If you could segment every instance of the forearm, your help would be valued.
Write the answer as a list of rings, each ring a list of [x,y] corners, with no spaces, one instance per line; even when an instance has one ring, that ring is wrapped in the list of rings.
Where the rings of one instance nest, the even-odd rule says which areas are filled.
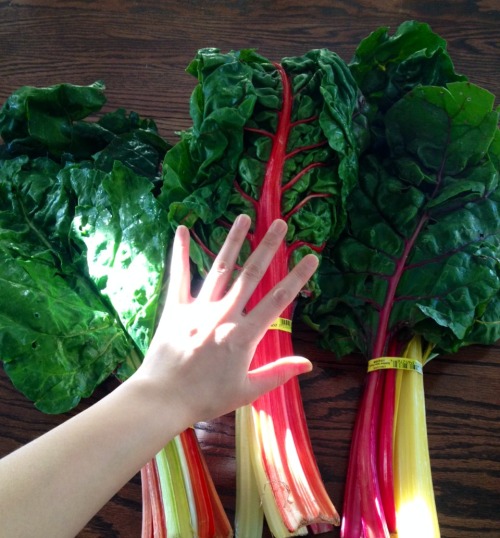
[[[95,405],[43,436],[13,453],[0,461],[0,535],[7,538],[11,537],[34,536],[53,538],[75,536],[100,508],[148,461],[172,438],[183,428],[175,410],[167,417],[163,417],[147,384],[141,381],[123,385]]]

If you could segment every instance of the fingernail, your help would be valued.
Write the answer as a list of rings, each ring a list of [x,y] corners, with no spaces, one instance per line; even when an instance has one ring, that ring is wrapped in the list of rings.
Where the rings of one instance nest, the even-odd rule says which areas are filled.
[[[316,270],[319,264],[319,260],[317,256],[313,254],[311,254],[304,257],[304,262],[306,265],[307,269],[312,270]]]
[[[188,229],[185,225],[179,224],[176,230],[176,234],[182,235],[183,234],[189,233]]]
[[[249,215],[244,214],[239,214],[234,222],[234,226],[238,228],[243,228],[247,226],[250,219]]]
[[[306,364],[304,366],[303,373],[307,373],[312,371],[313,369],[313,363],[308,360]]]
[[[270,228],[274,233],[280,234],[280,235],[285,233],[287,229],[287,223],[282,220],[275,220],[272,224]]]
[[[296,363],[296,370],[298,375],[307,373],[311,371],[312,371],[313,367],[312,363],[307,359],[303,357],[301,361]]]

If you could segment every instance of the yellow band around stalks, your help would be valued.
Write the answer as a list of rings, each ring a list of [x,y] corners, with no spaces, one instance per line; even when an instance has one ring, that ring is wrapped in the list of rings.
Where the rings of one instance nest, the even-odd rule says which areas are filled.
[[[269,329],[274,330],[282,330],[282,331],[291,333],[292,331],[292,321],[289,319],[279,317],[270,325]]]
[[[415,371],[421,374],[423,373],[423,368],[421,362],[415,359],[396,357],[380,357],[368,361],[368,372],[372,372],[378,370],[389,369],[393,369]]]

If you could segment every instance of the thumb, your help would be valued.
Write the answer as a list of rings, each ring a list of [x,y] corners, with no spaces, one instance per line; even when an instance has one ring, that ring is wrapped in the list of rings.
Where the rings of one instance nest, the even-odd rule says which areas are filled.
[[[307,358],[296,356],[292,356],[279,359],[268,364],[255,369],[248,372],[248,377],[253,395],[252,401],[263,394],[280,386],[285,383],[294,376],[306,373],[312,370],[312,364]]]

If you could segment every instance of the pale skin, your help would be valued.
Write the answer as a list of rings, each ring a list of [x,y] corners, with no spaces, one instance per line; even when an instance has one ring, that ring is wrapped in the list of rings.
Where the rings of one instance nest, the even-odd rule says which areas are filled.
[[[174,437],[188,427],[200,421],[215,418],[253,401],[260,395],[275,388],[294,376],[311,370],[311,362],[302,357],[284,357],[258,370],[249,370],[255,348],[269,326],[300,291],[317,268],[317,256],[307,255],[250,313],[245,313],[245,306],[285,236],[287,225],[279,220],[274,222],[261,243],[248,259],[235,282],[227,290],[237,257],[250,226],[250,218],[241,214],[236,220],[197,297],[191,296],[189,270],[189,231],[181,225],[177,230],[172,253],[170,282],[165,307],[153,340],[143,363],[133,376],[96,404],[44,435],[0,460],[0,535],[5,538],[38,537],[74,537],[101,507]]]

